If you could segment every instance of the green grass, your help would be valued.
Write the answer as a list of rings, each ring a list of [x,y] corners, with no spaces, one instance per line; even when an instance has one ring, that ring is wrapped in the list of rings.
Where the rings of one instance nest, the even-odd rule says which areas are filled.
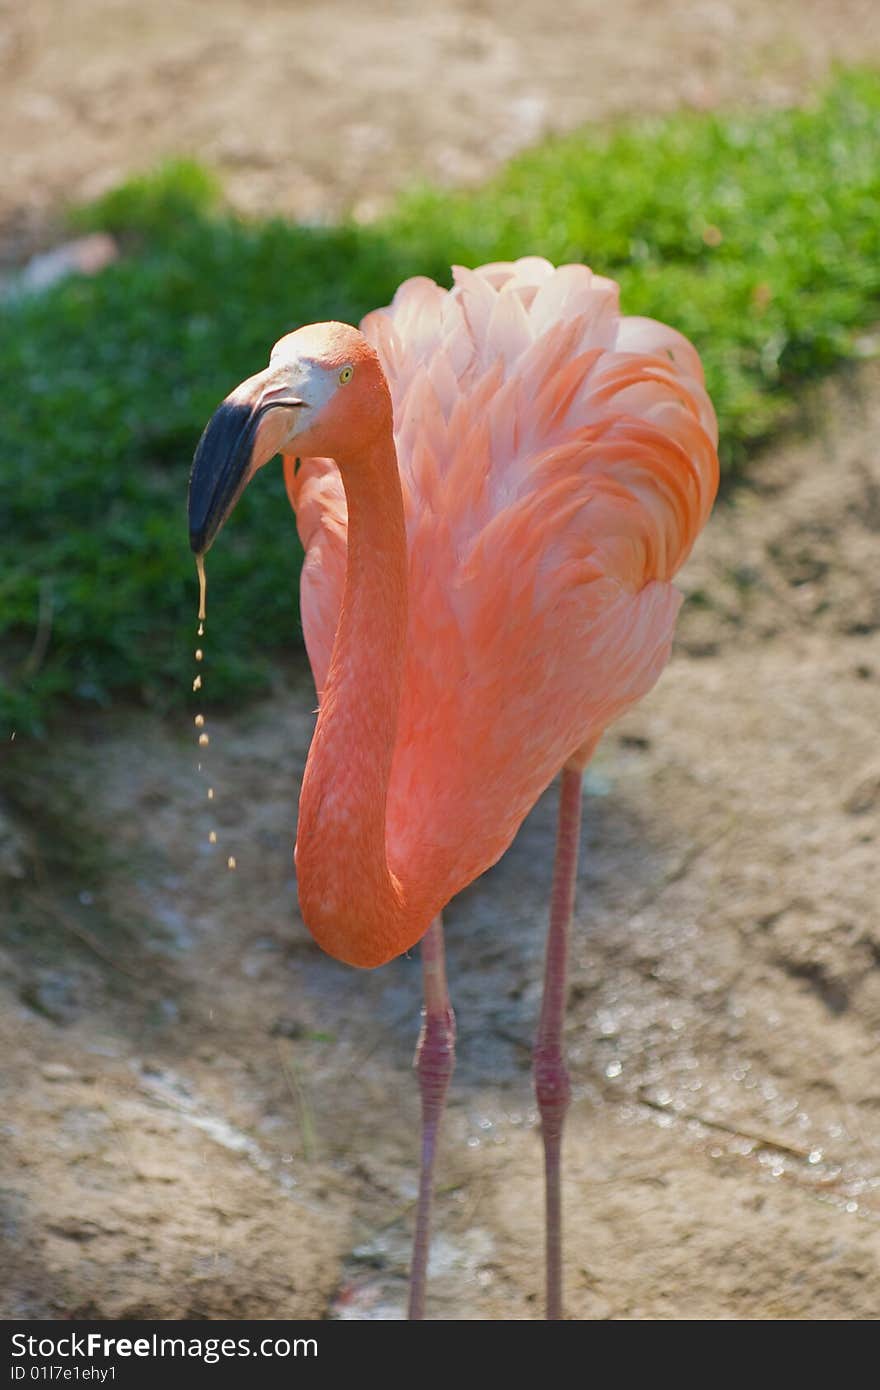
[[[6,303],[0,325],[0,709],[3,723],[38,732],[69,698],[102,704],[121,694],[168,708],[189,691],[195,590],[185,526],[186,481],[193,448],[214,405],[238,380],[263,366],[271,342],[298,323],[331,316],[354,321],[371,306],[387,302],[401,277],[424,272],[448,284],[448,265],[540,253],[556,261],[583,260],[621,282],[624,311],[665,318],[692,338],[703,356],[721,427],[723,464],[729,479],[745,473],[758,447],[788,415],[800,386],[852,356],[857,332],[879,315],[880,291],[880,75],[847,72],[809,110],[722,115],[687,115],[578,133],[527,152],[477,192],[419,191],[406,198],[379,225],[308,229],[275,221],[247,223],[223,210],[214,181],[194,165],[176,164],[120,189],[77,215],[76,223],[120,233],[128,255],[97,278],[69,280],[45,297]],[[210,560],[212,626],[205,677],[211,699],[240,699],[267,684],[273,652],[296,641],[296,579],[300,556],[277,467],[250,489]]]

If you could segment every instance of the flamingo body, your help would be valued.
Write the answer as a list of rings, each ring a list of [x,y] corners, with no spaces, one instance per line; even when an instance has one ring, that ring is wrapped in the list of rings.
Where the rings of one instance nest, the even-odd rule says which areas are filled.
[[[469,271],[457,267],[451,292],[422,277],[403,283],[390,306],[367,316],[360,328],[377,355],[390,390],[406,535],[406,635],[390,776],[375,783],[374,819],[383,823],[390,879],[422,906],[364,945],[312,927],[324,948],[354,964],[373,966],[411,947],[445,903],[500,858],[538,797],[563,766],[583,767],[606,727],[653,686],[668,658],[680,596],[671,583],[712,507],[718,479],[716,424],[696,350],[679,333],[649,319],[620,317],[617,285],[579,265],[559,267],[534,257]],[[332,459],[285,455],[285,478],[306,554],[301,583],[302,620],[308,652],[322,705],[346,587],[349,509],[341,472]],[[381,680],[386,645],[379,616],[373,643],[360,653],[360,689]],[[364,731],[356,730],[347,749],[348,773],[357,782]],[[341,796],[327,776],[319,797]],[[331,866],[344,880],[346,863]]]
[[[672,583],[710,509],[717,489],[716,425],[697,354],[680,334],[651,320],[620,317],[617,285],[578,265],[554,267],[535,257],[456,272],[451,292],[421,277],[402,284],[389,307],[366,316],[360,331],[341,323],[312,324],[284,337],[273,348],[268,367],[235,388],[215,411],[196,450],[189,494],[190,545],[203,557],[255,471],[279,451],[306,554],[301,585],[303,626],[320,703],[301,791],[295,856],[302,919],[325,951],[356,966],[377,966],[422,940],[425,1010],[415,1059],[422,1101],[421,1163],[409,1296],[410,1318],[423,1317],[436,1143],[454,1062],[455,1024],[446,982],[441,911],[452,897],[499,858],[545,786],[563,770],[541,1012],[532,1056],[545,1169],[547,1317],[563,1317],[561,1163],[563,1126],[571,1094],[564,1049],[565,982],[577,869],[583,768],[607,725],[653,686],[668,656],[680,599]]]

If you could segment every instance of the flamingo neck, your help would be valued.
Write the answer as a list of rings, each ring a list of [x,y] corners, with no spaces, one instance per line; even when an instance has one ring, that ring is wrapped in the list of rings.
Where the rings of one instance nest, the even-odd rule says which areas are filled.
[[[391,427],[370,450],[340,468],[348,507],[346,583],[332,655],[301,790],[296,857],[299,898],[303,918],[318,943],[332,955],[354,965],[369,967],[383,963],[411,945],[413,907],[388,865],[386,842],[386,803],[397,729],[406,645],[408,600],[407,547],[402,492]]]

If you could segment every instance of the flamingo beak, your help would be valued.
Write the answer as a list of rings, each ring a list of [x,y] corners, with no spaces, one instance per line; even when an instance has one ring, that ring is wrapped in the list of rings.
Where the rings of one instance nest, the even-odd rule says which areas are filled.
[[[191,550],[199,556],[207,552],[253,475],[291,439],[297,428],[297,416],[307,403],[295,397],[277,369],[271,368],[244,381],[219,406],[205,428],[195,452],[189,483],[188,515]]]

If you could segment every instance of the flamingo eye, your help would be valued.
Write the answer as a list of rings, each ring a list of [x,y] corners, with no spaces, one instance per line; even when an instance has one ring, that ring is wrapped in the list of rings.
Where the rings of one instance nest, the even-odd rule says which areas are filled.
[[[353,376],[353,367],[349,365],[344,367],[339,374],[339,383],[342,385],[348,384],[351,380]]]

